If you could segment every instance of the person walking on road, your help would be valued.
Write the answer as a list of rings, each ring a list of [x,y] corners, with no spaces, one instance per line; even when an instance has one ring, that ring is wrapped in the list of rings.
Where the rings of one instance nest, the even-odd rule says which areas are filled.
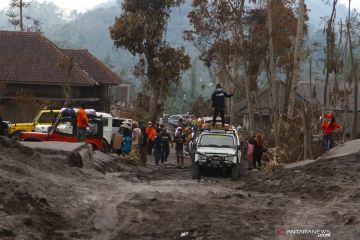
[[[150,120],[148,123],[148,127],[146,128],[146,132],[148,140],[148,155],[151,155],[152,154],[152,150],[154,145],[154,142],[156,134],[156,130],[153,126],[152,122]]]
[[[341,128],[341,124],[340,126],[335,120],[335,118],[333,114],[326,114],[324,117],[328,119],[322,123],[322,130],[324,135],[323,138],[323,142],[325,151],[327,151],[334,147],[334,131]]]
[[[248,170],[253,170],[254,154],[254,148],[256,143],[254,138],[252,136],[249,140],[248,144],[247,145],[247,154],[248,166]]]
[[[262,155],[264,151],[264,137],[262,133],[258,133],[255,138],[253,154],[253,162],[254,170],[257,171],[261,169],[261,161]]]
[[[163,146],[162,137],[162,129],[158,128],[157,131],[156,135],[154,139],[154,145],[155,161],[155,165],[158,166],[161,159],[162,150]]]
[[[86,128],[88,124],[88,118],[87,114],[85,110],[86,107],[84,103],[81,103],[77,116],[77,142],[83,142],[86,138]]]
[[[213,126],[215,126],[216,122],[217,115],[220,113],[222,125],[223,128],[225,124],[225,98],[229,98],[233,96],[233,94],[229,94],[222,90],[222,88],[221,84],[217,84],[216,86],[216,90],[213,92],[212,97],[212,107],[214,108],[213,121]]]
[[[162,132],[161,136],[162,140],[162,144],[161,161],[163,163],[167,162],[170,151],[170,142],[173,149],[173,147],[174,147],[171,136],[166,130],[167,129],[163,129]]]
[[[177,160],[177,168],[184,168],[184,144],[186,140],[181,127],[178,127],[177,132],[174,139],[175,143],[175,147]]]
[[[139,142],[140,150],[140,155],[141,161],[144,167],[145,166],[147,165],[147,154],[148,150],[147,147],[148,139],[145,128],[145,123],[143,122],[140,123],[141,134]]]

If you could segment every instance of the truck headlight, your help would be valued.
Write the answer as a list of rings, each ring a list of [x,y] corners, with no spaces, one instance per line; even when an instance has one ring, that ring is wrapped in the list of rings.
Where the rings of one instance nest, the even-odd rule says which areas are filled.
[[[195,156],[195,162],[199,161],[200,160],[206,160],[206,156],[198,153],[196,153]]]
[[[237,159],[236,156],[227,156],[223,159],[226,161],[231,162],[236,162]]]

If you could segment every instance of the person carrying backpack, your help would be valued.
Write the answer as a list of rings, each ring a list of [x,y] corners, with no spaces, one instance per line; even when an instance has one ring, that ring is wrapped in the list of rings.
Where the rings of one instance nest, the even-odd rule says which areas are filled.
[[[233,96],[233,94],[229,94],[222,90],[221,84],[217,84],[216,86],[216,90],[213,92],[212,97],[212,107],[214,108],[213,121],[213,126],[215,126],[216,122],[217,115],[220,113],[222,125],[223,128],[225,124],[225,98],[229,98]]]
[[[181,127],[178,127],[177,130],[177,134],[176,134],[174,139],[175,143],[175,147],[177,160],[177,168],[184,168],[184,145],[186,140]]]

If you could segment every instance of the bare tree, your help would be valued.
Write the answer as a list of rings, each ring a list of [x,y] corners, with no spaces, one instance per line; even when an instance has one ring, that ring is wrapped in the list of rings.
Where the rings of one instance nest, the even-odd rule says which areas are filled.
[[[275,146],[279,146],[280,142],[279,141],[279,116],[278,95],[278,89],[275,72],[275,60],[274,51],[273,32],[272,11],[272,0],[267,0],[267,5],[268,5],[267,9],[268,13],[268,23],[269,41],[269,45],[270,71],[270,81],[272,97],[272,103],[273,123],[273,127],[275,142]]]
[[[358,106],[358,81],[356,71],[357,65],[355,61],[353,50],[353,47],[351,35],[351,8],[351,0],[349,0],[348,9],[348,17],[346,25],[347,27],[347,32],[349,47],[350,56],[352,68],[352,76],[354,84],[353,85],[353,96],[354,94],[353,112],[352,121],[351,136],[352,140],[357,138],[357,122],[358,116],[357,118]]]
[[[292,75],[292,79],[290,82],[291,87],[290,98],[289,106],[288,111],[288,117],[291,118],[293,117],[295,104],[295,100],[297,84],[299,80],[300,76],[300,72],[301,48],[303,40],[304,30],[304,23],[305,5],[304,0],[300,0],[299,3],[299,10],[298,21],[296,38],[295,42],[294,57],[293,71]]]
[[[325,68],[326,72],[325,73],[325,82],[323,99],[324,103],[324,110],[327,108],[328,104],[327,98],[328,92],[328,86],[330,73],[331,73],[335,70],[334,67],[333,61],[335,48],[335,38],[334,23],[336,15],[336,10],[337,0],[334,0],[333,2],[331,15],[327,23],[326,32],[326,52]]]
[[[63,55],[58,66],[63,69],[67,72],[67,77],[64,83],[63,88],[64,95],[65,101],[64,105],[66,106],[70,104],[71,102],[71,87],[70,83],[72,74],[72,70],[74,66],[74,63],[73,58],[65,55]]]
[[[33,18],[29,16],[24,15],[24,9],[30,7],[30,2],[23,0],[11,0],[9,6],[10,4],[10,11],[6,15],[10,18],[9,21],[13,26],[14,30],[18,30],[22,32],[25,31],[32,31],[41,32],[41,26],[42,24],[40,19],[38,18]],[[17,14],[17,10],[18,8],[18,12]]]

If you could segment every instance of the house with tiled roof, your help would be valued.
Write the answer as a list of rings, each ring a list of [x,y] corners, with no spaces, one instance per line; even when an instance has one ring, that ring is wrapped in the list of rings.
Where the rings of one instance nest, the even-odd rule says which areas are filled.
[[[71,98],[73,103],[86,102],[88,106],[99,111],[109,111],[111,98],[109,88],[118,85],[122,82],[116,74],[115,74],[95,57],[86,50],[61,49],[40,33],[30,32],[0,31],[0,83],[4,83],[6,87],[0,88],[0,98],[3,103],[16,97],[19,91],[25,92],[32,96],[37,100],[48,100],[59,105],[65,101],[63,87],[68,78],[68,72],[66,68],[61,68],[59,65],[64,57],[72,58],[73,64],[70,74]]]

